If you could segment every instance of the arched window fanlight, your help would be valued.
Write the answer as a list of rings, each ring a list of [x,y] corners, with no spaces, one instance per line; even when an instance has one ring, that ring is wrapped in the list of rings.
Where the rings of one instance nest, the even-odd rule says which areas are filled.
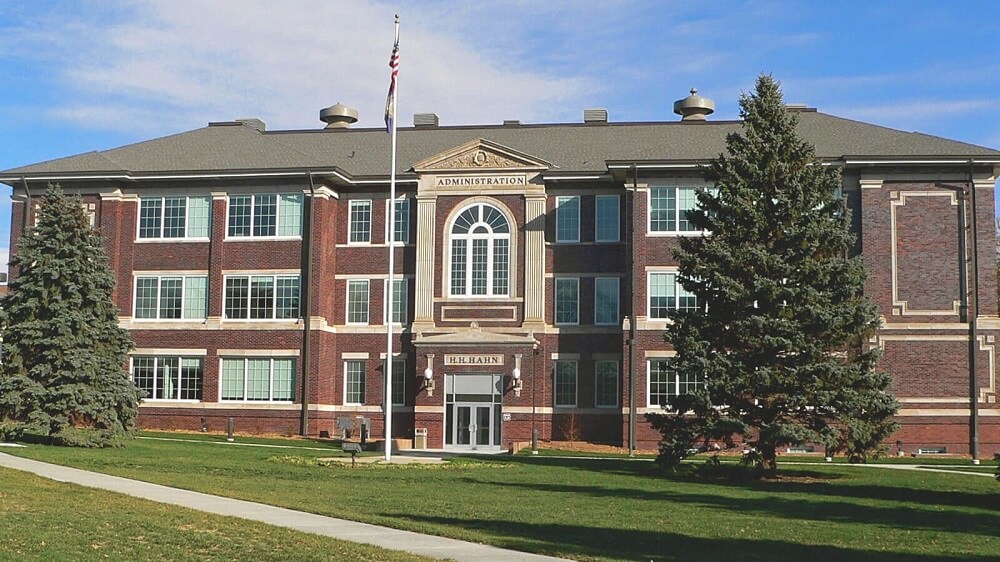
[[[450,296],[509,296],[510,257],[510,242],[511,228],[505,216],[496,208],[488,204],[480,203],[466,208],[454,220],[450,234],[451,269]]]

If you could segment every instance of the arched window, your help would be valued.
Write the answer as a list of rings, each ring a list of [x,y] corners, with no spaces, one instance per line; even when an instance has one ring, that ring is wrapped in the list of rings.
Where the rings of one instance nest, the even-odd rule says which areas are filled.
[[[450,234],[451,267],[450,278],[450,296],[507,296],[509,292],[509,273],[511,228],[505,216],[496,208],[488,204],[475,204],[463,210],[455,219]]]

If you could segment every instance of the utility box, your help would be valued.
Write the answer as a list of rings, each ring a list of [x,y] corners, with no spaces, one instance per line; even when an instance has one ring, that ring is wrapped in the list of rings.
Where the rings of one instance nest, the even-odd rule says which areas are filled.
[[[415,428],[414,432],[413,449],[427,449],[427,428]]]

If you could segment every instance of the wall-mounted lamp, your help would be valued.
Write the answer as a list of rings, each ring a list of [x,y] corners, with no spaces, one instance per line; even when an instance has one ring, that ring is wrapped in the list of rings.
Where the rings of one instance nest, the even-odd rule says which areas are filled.
[[[435,387],[435,382],[433,376],[433,371],[432,367],[433,355],[427,355],[427,366],[423,372],[423,379],[421,389],[426,391],[428,396],[432,398]]]
[[[511,384],[510,389],[514,391],[516,397],[520,397],[521,391],[523,387],[523,382],[521,379],[521,372],[520,368],[521,358],[521,354],[515,354],[515,365],[511,374]]]

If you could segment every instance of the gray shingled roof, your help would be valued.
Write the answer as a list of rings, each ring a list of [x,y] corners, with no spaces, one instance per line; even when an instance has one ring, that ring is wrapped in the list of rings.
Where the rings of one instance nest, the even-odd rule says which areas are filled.
[[[238,123],[226,123],[100,152],[93,152],[7,170],[0,177],[129,173],[135,175],[178,173],[339,169],[354,177],[386,177],[390,137],[381,129],[348,129],[264,132]],[[725,136],[740,126],[736,121],[570,124],[418,128],[399,129],[398,172],[405,173],[414,163],[477,138],[487,139],[553,163],[554,171],[594,173],[607,170],[607,162],[685,162],[709,160],[724,151]],[[799,130],[804,138],[815,144],[818,156],[825,159],[856,158],[962,158],[971,157],[1000,158],[1000,151],[919,133],[909,133],[811,111],[801,111]]]

